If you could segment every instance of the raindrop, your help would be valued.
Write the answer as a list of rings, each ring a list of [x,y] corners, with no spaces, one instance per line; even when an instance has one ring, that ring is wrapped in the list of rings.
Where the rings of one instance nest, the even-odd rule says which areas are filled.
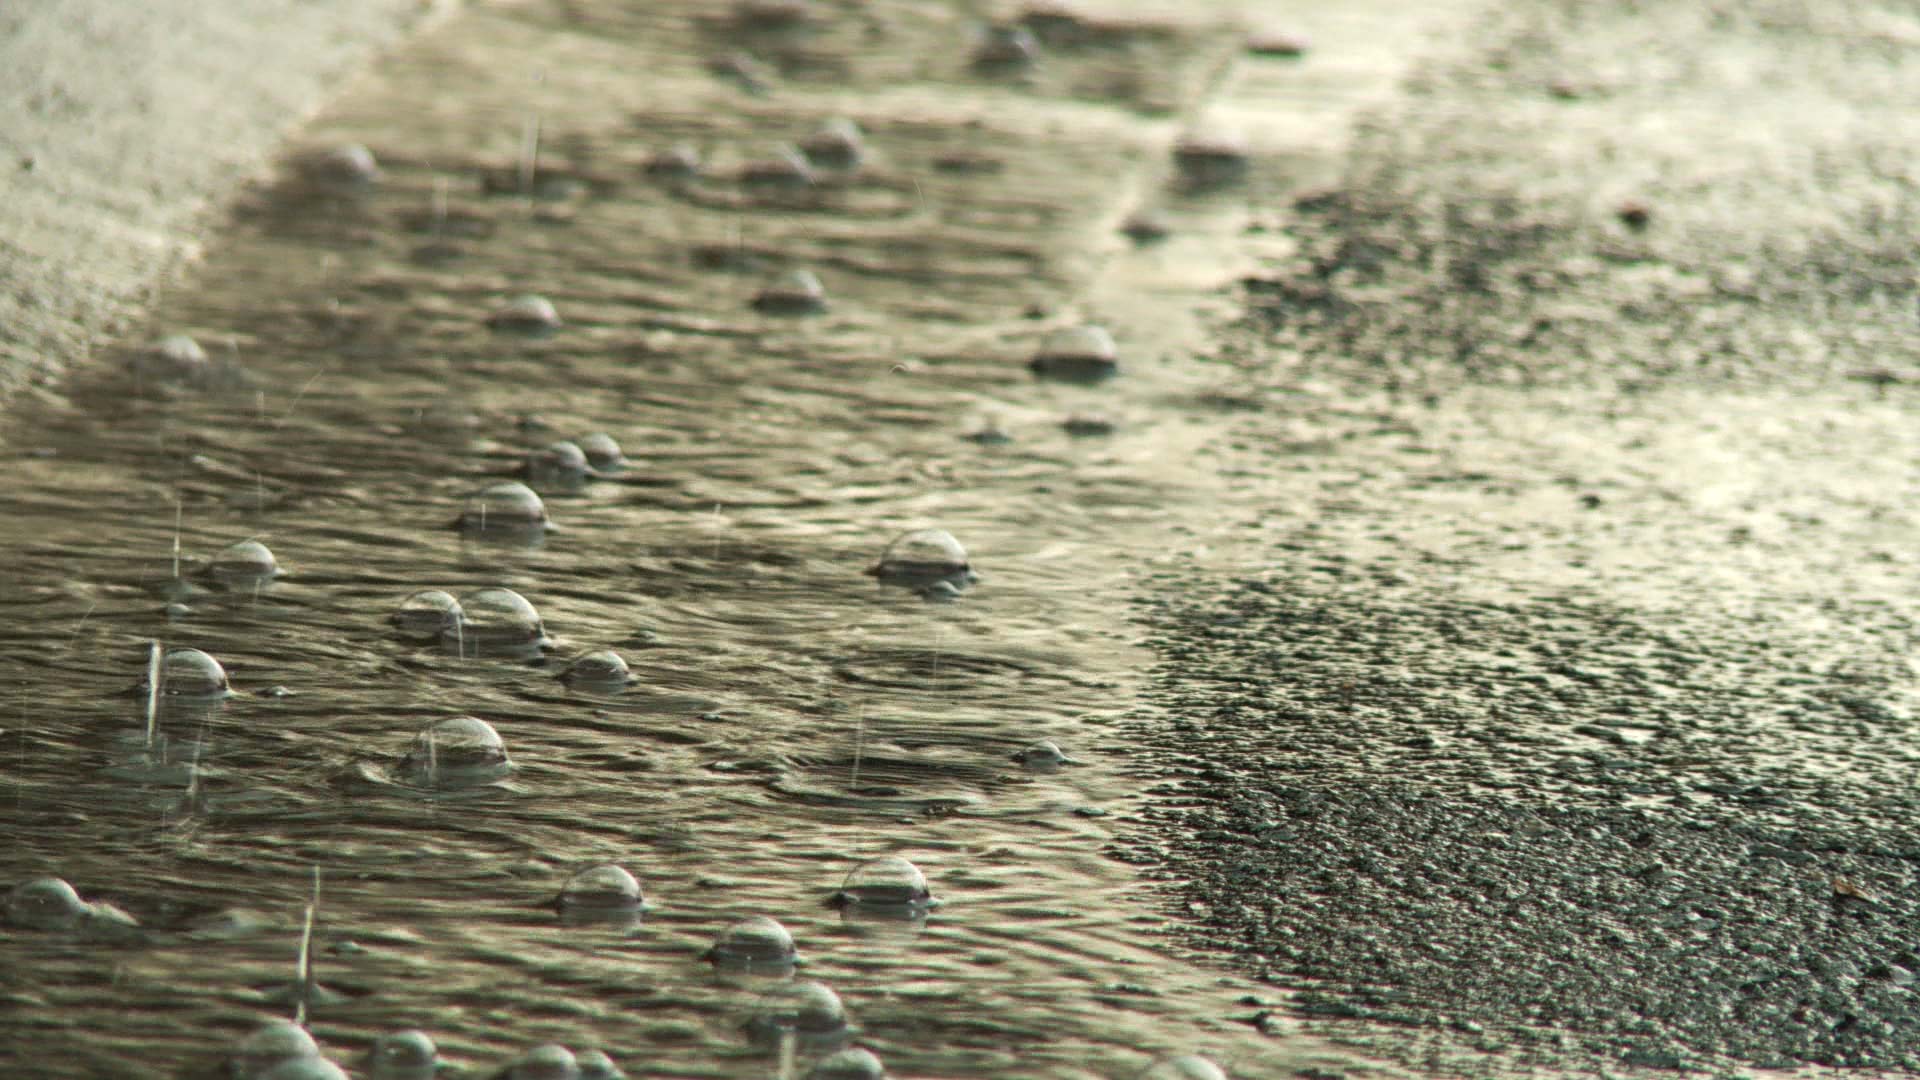
[[[544,1044],[528,1051],[505,1071],[506,1080],[578,1080],[580,1073],[577,1057],[567,1048],[558,1044]]]
[[[441,1062],[433,1039],[423,1031],[408,1029],[383,1035],[377,1040],[368,1057],[369,1074],[372,1080],[432,1080]]]
[[[724,928],[704,957],[720,969],[751,972],[755,970],[780,971],[790,970],[797,962],[797,950],[791,934],[777,921],[762,914],[739,919]]]
[[[524,294],[511,298],[494,311],[488,320],[490,326],[498,331],[537,335],[550,333],[563,325],[554,305],[546,298],[533,294]]]
[[[884,584],[924,590],[938,583],[944,583],[956,590],[964,589],[977,580],[965,550],[950,532],[940,529],[922,529],[905,533],[889,543],[878,562],[866,572]]]
[[[1080,764],[1080,762],[1068,756],[1057,744],[1050,740],[1040,740],[1016,753],[1012,759],[1029,769],[1038,772],[1055,772],[1067,766]]]
[[[473,716],[457,716],[432,723],[418,735],[403,762],[403,770],[413,782],[427,786],[464,786],[486,782],[507,775],[513,768],[502,739],[490,724]]]
[[[91,910],[68,882],[56,877],[45,877],[25,882],[15,887],[8,896],[6,906],[7,919],[14,925],[34,929],[49,930],[74,928],[89,917]]]
[[[836,1044],[850,1035],[844,1007],[838,995],[824,984],[812,981],[802,981],[780,985],[760,999],[747,1025],[748,1033],[758,1043],[776,1046],[787,1037],[794,1037],[802,1046],[815,1047]]]
[[[865,1048],[855,1047],[838,1051],[823,1058],[806,1073],[806,1080],[886,1080],[887,1074],[883,1065],[878,1057]]]
[[[1111,335],[1102,327],[1095,325],[1082,325],[1058,329],[1049,335],[1028,365],[1038,377],[1090,384],[1111,378],[1118,373],[1117,350]]]
[[[587,690],[613,691],[623,688],[631,679],[630,668],[624,658],[612,650],[600,650],[576,658],[560,676],[570,686]]]
[[[272,552],[261,542],[249,539],[232,544],[214,556],[207,568],[208,575],[221,585],[231,588],[249,588],[274,578],[279,572],[276,560]]]
[[[864,138],[859,126],[849,119],[837,118],[827,122],[817,131],[801,142],[800,148],[810,164],[824,168],[850,170],[858,167],[864,156]]]
[[[1141,1080],[1227,1080],[1225,1072],[1210,1059],[1197,1055],[1179,1055],[1161,1059],[1148,1068],[1141,1076]]]
[[[630,911],[641,907],[643,899],[641,886],[632,874],[619,865],[609,863],[592,867],[576,874],[564,885],[556,903],[561,910],[600,911]]]
[[[458,524],[463,531],[472,535],[510,535],[521,536],[538,533],[550,524],[544,505],[538,494],[517,480],[493,484],[469,497]]]
[[[798,315],[818,313],[825,310],[827,305],[824,287],[816,275],[807,270],[794,270],[782,275],[762,288],[755,296],[752,303],[754,308],[762,313],[784,315]]]
[[[606,432],[595,432],[581,437],[576,442],[585,455],[590,466],[597,474],[606,475],[619,472],[626,466],[627,460],[618,442]]]
[[[262,1023],[239,1042],[231,1053],[229,1062],[232,1073],[243,1080],[263,1076],[271,1069],[292,1062],[319,1060],[321,1052],[315,1040],[305,1028],[285,1019],[274,1019]]]
[[[463,621],[461,604],[450,594],[441,590],[422,590],[409,595],[390,617],[390,621],[402,636],[417,640],[435,640],[446,634],[456,634]]]
[[[576,491],[584,487],[591,471],[588,457],[583,448],[573,442],[563,440],[529,451],[525,465],[525,473],[529,483],[543,488]]]
[[[907,914],[922,912],[939,903],[932,897],[926,877],[913,863],[899,856],[884,856],[861,864],[848,874],[842,886],[831,899],[833,906],[846,908],[855,907],[880,911],[897,910]]]
[[[442,633],[442,644],[465,656],[476,657],[484,654],[532,658],[553,644],[545,633],[543,624],[534,606],[518,593],[505,588],[487,588],[468,594],[459,601],[461,617],[455,627]]]

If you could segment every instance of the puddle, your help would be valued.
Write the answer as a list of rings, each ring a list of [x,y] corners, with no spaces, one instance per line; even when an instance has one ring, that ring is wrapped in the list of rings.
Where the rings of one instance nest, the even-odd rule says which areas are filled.
[[[1134,260],[1118,223],[1171,184],[1168,151],[1191,105],[1230,71],[1241,31],[1164,11],[1122,12],[1082,33],[1042,20],[1043,62],[1013,73],[970,64],[967,5],[793,5],[800,19],[711,15],[704,4],[550,3],[483,5],[417,42],[343,101],[308,141],[371,149],[380,179],[316,183],[309,169],[246,198],[206,264],[160,305],[154,335],[189,333],[205,353],[183,375],[133,343],[78,375],[70,397],[5,419],[14,475],[0,496],[13,587],[0,601],[0,671],[17,692],[0,740],[11,834],[5,881],[56,873],[139,919],[142,940],[105,953],[47,933],[0,940],[1,1044],[41,1047],[80,1075],[205,1074],[262,1016],[290,1014],[302,918],[319,868],[310,1026],[330,1056],[357,1062],[384,1033],[418,1027],[464,1075],[483,1075],[544,1042],[603,1048],[635,1074],[765,1076],[776,1061],[746,1033],[764,992],[701,960],[730,923],[770,915],[791,931],[807,978],[838,992],[855,1034],[895,1075],[1133,1077],[1167,1054],[1205,1053],[1242,1077],[1369,1067],[1302,1037],[1272,1038],[1270,991],[1169,956],[1130,870],[1102,853],[1139,794],[1112,733],[1145,666],[1124,612],[1141,572],[1166,555],[1170,526],[1207,513],[1220,388],[1182,371],[1221,273],[1200,252],[1247,223],[1232,199],[1169,195],[1173,237]],[[146,643],[203,650],[225,667],[233,693],[210,711],[162,713],[138,769],[108,743],[142,743]],[[901,919],[828,903],[855,867],[884,855],[911,858],[942,903]],[[894,537],[936,527],[965,548],[967,587],[897,589],[868,575]],[[1036,380],[1028,365],[1052,333],[1094,321],[1111,326],[1120,375],[1100,385]],[[609,863],[630,870],[646,900],[628,919],[563,920],[552,903],[574,875]],[[272,568],[240,590],[193,586],[192,573],[247,540],[271,550]],[[860,150],[819,168],[782,148],[856,124]],[[483,768],[442,760],[432,730],[485,741]],[[561,679],[579,661],[611,650],[625,680]],[[768,304],[769,283],[810,282],[806,304]],[[1252,183],[1295,183],[1269,158],[1255,144]]]

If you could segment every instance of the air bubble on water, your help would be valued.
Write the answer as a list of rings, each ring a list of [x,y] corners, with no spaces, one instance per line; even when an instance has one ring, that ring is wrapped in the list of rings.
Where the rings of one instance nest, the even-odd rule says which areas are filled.
[[[176,380],[192,380],[206,377],[210,368],[210,359],[204,348],[191,336],[184,334],[173,334],[161,338],[133,357],[130,366],[134,373],[143,377]]]
[[[66,881],[57,877],[43,877],[25,882],[15,887],[7,896],[6,911],[9,922],[16,926],[45,930],[74,928],[87,919],[91,913],[90,907]]]
[[[773,971],[790,970],[797,962],[797,950],[790,932],[778,921],[763,915],[754,915],[737,920],[723,929],[703,958],[721,969],[750,972],[757,969]]]
[[[861,864],[851,871],[830,901],[835,906],[881,911],[897,911],[909,915],[923,912],[939,903],[931,895],[926,877],[916,866],[905,858],[890,855],[877,858]]]
[[[1199,191],[1231,184],[1246,174],[1250,161],[1250,150],[1244,139],[1233,133],[1217,131],[1200,131],[1187,133],[1177,141],[1173,150],[1174,160],[1186,188],[1191,191]]]
[[[231,1053],[229,1061],[233,1075],[244,1079],[262,1076],[275,1067],[291,1062],[321,1059],[321,1051],[313,1036],[304,1028],[286,1019],[274,1019],[263,1022],[240,1041]]]
[[[540,334],[549,333],[561,326],[562,322],[553,303],[544,297],[533,294],[524,294],[510,298],[493,312],[488,321],[495,330],[528,334]]]
[[[603,1051],[596,1049],[589,1049],[579,1053],[576,1059],[580,1080],[625,1080],[627,1074]]]
[[[880,1059],[869,1050],[859,1047],[853,1047],[840,1050],[821,1059],[805,1075],[805,1080],[886,1080],[887,1073]]]
[[[596,432],[581,437],[575,442],[585,455],[592,470],[600,475],[609,475],[621,471],[627,465],[627,460],[618,442],[610,435],[604,432]]]
[[[631,873],[619,865],[609,863],[596,866],[578,872],[565,883],[556,903],[563,910],[610,911],[631,911],[643,906],[642,886]]]
[[[456,786],[483,782],[507,775],[513,767],[498,731],[485,721],[471,716],[458,716],[434,722],[417,735],[403,763],[403,770],[414,783],[430,786]]]
[[[428,641],[438,639],[443,635],[456,633],[463,622],[463,611],[457,599],[445,591],[432,589],[418,591],[406,597],[390,617],[390,621],[401,635],[415,640]]]
[[[815,6],[811,0],[737,0],[734,10],[734,21],[743,28],[763,30],[790,29],[806,21],[815,14]]]
[[[741,183],[750,186],[770,188],[802,188],[814,185],[816,178],[813,168],[799,149],[790,145],[780,145],[773,148],[768,157],[748,162],[741,170],[739,176]]]
[[[367,147],[358,143],[346,143],[306,153],[298,160],[298,167],[302,177],[310,183],[327,188],[342,191],[367,187],[379,181],[381,172],[375,157]]]
[[[578,1080],[580,1073],[578,1060],[571,1050],[559,1044],[548,1043],[530,1049],[508,1068],[504,1075],[509,1080]]]
[[[866,572],[883,583],[923,591],[943,581],[954,590],[963,590],[977,580],[965,550],[950,532],[940,529],[920,529],[903,534],[889,544],[878,562]]]
[[[699,175],[702,165],[699,151],[690,144],[681,143],[653,153],[646,162],[645,169],[648,175],[663,179],[691,179]]]
[[[1035,35],[1024,27],[1013,25],[990,25],[980,30],[972,54],[972,63],[978,69],[996,71],[1024,68],[1033,64],[1040,56],[1040,45]]]
[[[1158,1060],[1141,1075],[1140,1080],[1227,1080],[1226,1073],[1210,1059],[1199,1055],[1177,1055]]]
[[[850,1035],[846,1013],[838,994],[820,982],[800,981],[780,985],[762,997],[756,1005],[747,1025],[748,1033],[757,1042],[775,1047],[785,1038],[792,1037],[805,1046],[834,1045]]]
[[[160,691],[167,698],[201,701],[223,698],[231,692],[228,677],[220,662],[201,650],[190,648],[166,650],[160,666]],[[149,689],[144,675],[139,686],[143,692]]]
[[[251,1080],[351,1080],[349,1074],[337,1064],[324,1058],[312,1058],[288,1061],[256,1074]]]
[[[613,650],[599,650],[584,655],[571,662],[560,677],[569,685],[588,690],[617,690],[624,687],[631,679],[630,667],[623,657]]]
[[[817,276],[811,272],[803,269],[786,272],[764,286],[753,299],[753,307],[763,313],[785,315],[796,315],[816,313],[825,310],[827,303],[824,287]]]
[[[455,627],[442,633],[442,645],[470,657],[484,655],[531,656],[552,645],[534,606],[517,592],[503,588],[487,588],[470,593],[460,599],[461,619]]]
[[[863,134],[857,124],[846,118],[836,118],[828,121],[819,129],[800,143],[800,148],[810,163],[820,167],[849,171],[859,166],[865,154],[865,147]]]
[[[1109,332],[1100,326],[1088,324],[1057,329],[1047,336],[1030,362],[1029,367],[1039,377],[1071,382],[1089,383],[1102,381],[1118,374],[1117,347]]]
[[[962,593],[961,588],[948,579],[935,581],[920,588],[918,592],[922,599],[930,603],[951,603],[959,599]]]
[[[408,1029],[382,1035],[376,1042],[367,1059],[370,1080],[432,1080],[440,1064],[436,1043],[428,1034],[416,1029]]]
[[[544,504],[539,495],[519,481],[507,481],[491,485],[469,497],[458,522],[459,528],[470,534],[508,534],[517,536],[536,532],[551,525]]]
[[[279,574],[277,562],[272,552],[261,542],[250,539],[234,543],[215,555],[207,567],[207,574],[220,584],[230,587],[249,587],[271,579]]]
[[[1057,744],[1050,740],[1040,740],[1016,753],[1013,759],[1027,768],[1039,772],[1050,772],[1081,763],[1067,755]]]
[[[528,482],[539,487],[575,491],[583,487],[592,472],[586,452],[574,442],[562,440],[553,442],[528,453],[524,469]]]

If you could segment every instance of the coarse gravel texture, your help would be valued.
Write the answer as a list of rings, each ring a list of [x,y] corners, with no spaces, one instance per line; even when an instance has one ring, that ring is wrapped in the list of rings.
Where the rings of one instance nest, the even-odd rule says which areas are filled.
[[[1920,21],[1909,6],[1870,3],[1594,4],[1555,1],[1492,12],[1462,55],[1430,68],[1361,131],[1343,180],[1283,209],[1298,251],[1245,283],[1246,315],[1209,358],[1245,405],[1222,451],[1244,512],[1192,526],[1193,546],[1154,571],[1138,612],[1159,662],[1128,747],[1156,788],[1121,854],[1142,864],[1186,941],[1286,987],[1309,1025],[1440,1075],[1833,1065],[1920,1070],[1916,761],[1920,746],[1920,190],[1911,153],[1920,99]]]

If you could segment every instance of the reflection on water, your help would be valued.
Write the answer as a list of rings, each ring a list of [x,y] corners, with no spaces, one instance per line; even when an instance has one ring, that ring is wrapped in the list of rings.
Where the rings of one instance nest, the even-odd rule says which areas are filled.
[[[1128,378],[1098,387],[1122,345],[1165,313],[1086,311],[1085,286],[1127,197],[1112,179],[1158,168],[1166,135],[1143,121],[1193,97],[1235,36],[1228,27],[1144,20],[1047,54],[1027,27],[970,24],[965,5],[798,4],[794,20],[714,19],[704,4],[532,1],[453,19],[345,102],[293,179],[248,201],[190,287],[164,300],[157,322],[190,333],[81,374],[69,396],[6,419],[16,467],[0,498],[11,586],[0,594],[0,673],[14,692],[0,735],[8,840],[0,880],[24,883],[0,949],[0,1047],[40,1047],[43,1076],[208,1075],[365,1062],[371,1075],[484,1075],[609,1074],[686,1076],[879,1075],[1131,1077],[1159,1054],[1202,1048],[1245,1076],[1275,1075],[1314,1059],[1243,1024],[1239,984],[1157,952],[1127,871],[1103,856],[1105,812],[1135,794],[1102,744],[1138,665],[1117,611],[1165,523],[1194,499],[1184,454],[1209,421],[1166,407],[1092,446],[1060,428],[1125,383],[1154,408],[1156,357],[1129,348]],[[308,984],[290,990],[315,867],[323,869]],[[87,932],[108,910],[141,928],[138,944],[99,948]],[[131,694],[152,640],[165,645],[158,704]],[[745,53],[762,95],[715,76],[712,61]],[[318,1049],[281,1023],[294,998],[308,1003]],[[184,586],[181,569],[206,558],[213,589]]]

